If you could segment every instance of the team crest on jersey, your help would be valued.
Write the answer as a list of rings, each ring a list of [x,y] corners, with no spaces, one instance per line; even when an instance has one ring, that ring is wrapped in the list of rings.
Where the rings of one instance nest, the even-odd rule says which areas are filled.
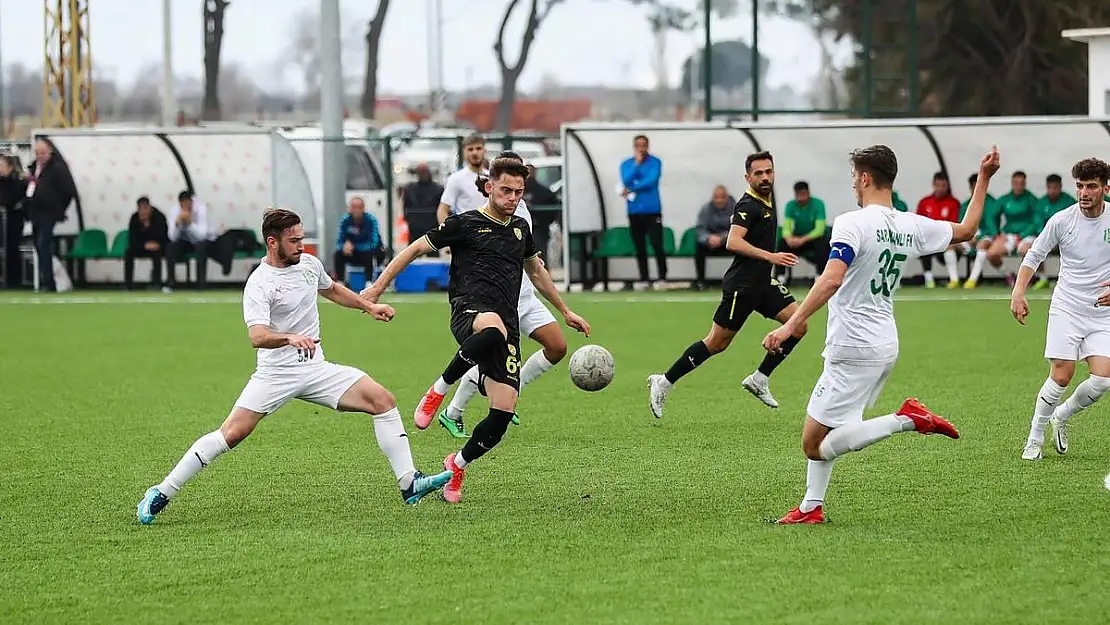
[[[507,347],[509,352],[511,356],[516,356],[516,347],[513,345],[508,345]]]
[[[317,278],[309,271],[305,271],[303,274],[307,284],[311,285],[317,282]]]
[[[1104,231],[1104,240],[1105,242],[1110,243],[1110,228],[1109,228]]]
[[[522,240],[522,232],[520,228],[514,227],[513,230],[514,234],[518,240]],[[1110,230],[1107,231],[1110,232]]]

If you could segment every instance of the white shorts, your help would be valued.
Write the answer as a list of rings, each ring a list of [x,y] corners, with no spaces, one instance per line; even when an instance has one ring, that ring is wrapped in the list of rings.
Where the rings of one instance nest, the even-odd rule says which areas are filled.
[[[825,360],[823,371],[813,390],[807,409],[807,414],[818,422],[830,428],[835,428],[862,420],[864,411],[875,403],[896,362],[867,364],[832,360]]]
[[[1022,238],[1016,234],[1000,234],[999,236],[1003,238],[1005,245],[1005,250],[1006,254],[1014,254],[1018,248],[1023,243],[1028,243],[1030,246],[1036,237],[1030,236]]]
[[[282,368],[255,370],[234,405],[262,414],[271,414],[293,399],[299,399],[336,410],[343,394],[367,374],[353,367],[323,361],[317,364],[296,365]]]
[[[1056,308],[1050,308],[1046,335],[1045,358],[1072,361],[1084,360],[1091,356],[1110,357],[1110,324],[1103,318],[1092,315],[1087,316]]]
[[[556,319],[546,306],[534,294],[518,301],[519,330],[522,337],[529,336],[539,328],[552,323],[556,323]]]

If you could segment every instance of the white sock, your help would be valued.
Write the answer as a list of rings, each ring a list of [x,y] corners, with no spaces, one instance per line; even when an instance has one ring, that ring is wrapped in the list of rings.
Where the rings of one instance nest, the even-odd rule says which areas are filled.
[[[1066,388],[1058,385],[1049,377],[1039,391],[1035,406],[1034,414],[1031,421],[1031,427],[1028,439],[1039,444],[1043,442],[1046,427],[1056,407]]]
[[[230,450],[222,433],[218,430],[207,434],[196,440],[173,469],[158,487],[159,491],[168,498],[172,498],[190,480],[217,458]]]
[[[974,263],[968,278],[969,281],[978,281],[982,273],[986,260],[986,252],[982,250],[978,250],[975,258]]]
[[[934,276],[932,272],[931,271],[928,271],[924,272],[924,278],[926,282],[934,281]]]
[[[454,459],[454,463],[455,467],[461,470],[466,468],[468,466],[469,462],[464,459],[461,450],[455,454]]]
[[[831,478],[831,474],[835,460],[820,461],[808,460],[806,483],[807,488],[804,498],[799,507],[802,512],[807,513],[822,505]]]
[[[1047,279],[1047,275],[1043,272],[1039,272],[1035,275],[1038,281]]]
[[[915,430],[914,425],[911,418],[899,415],[891,414],[849,424],[833,430],[825,437],[820,446],[820,456],[826,460],[832,460],[849,452],[861,450],[866,447],[886,439],[896,433]]]
[[[1071,417],[1095,403],[1110,389],[1110,378],[1090,375],[1087,379],[1080,383],[1072,394],[1056,411],[1055,415],[1059,421],[1066,423]]]
[[[768,376],[757,370],[751,374],[752,380],[758,385],[764,386],[768,384],[769,380]]]
[[[958,258],[955,250],[946,250],[943,255],[950,282],[959,282],[958,262]]]
[[[545,356],[543,350],[539,350],[530,356],[521,369],[520,376],[520,387],[522,389],[554,366]]]
[[[451,386],[444,381],[442,377],[438,377],[433,386],[433,391],[438,394],[442,395],[446,395],[450,390]]]
[[[408,439],[398,408],[395,407],[384,413],[372,416],[378,446],[389,462],[398,481],[399,486],[404,489],[411,485],[415,470]]]
[[[479,372],[477,367],[472,367],[461,379],[452,399],[446,410],[449,418],[456,421],[462,420],[464,411],[469,402],[478,391]]]

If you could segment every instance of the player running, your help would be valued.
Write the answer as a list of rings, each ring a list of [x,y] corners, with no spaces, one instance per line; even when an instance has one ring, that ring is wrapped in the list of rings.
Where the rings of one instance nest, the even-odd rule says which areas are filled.
[[[465,166],[451,174],[447,179],[437,212],[438,223],[443,223],[448,216],[477,209],[485,203],[485,198],[477,191],[475,182],[485,168],[485,140],[482,135],[475,133],[464,138],[463,149]]]
[[[248,279],[244,289],[243,310],[251,344],[257,351],[257,367],[220,429],[199,438],[162,482],[148,490],[136,508],[139,522],[149,525],[184,485],[204,468],[246,439],[265,416],[273,413],[294,398],[342,411],[371,413],[378,445],[392,466],[406,504],[413,504],[444,485],[452,476],[447,471],[429,477],[415,469],[403,423],[392,394],[361,370],[326,361],[320,341],[320,324],[317,301],[318,294],[342,306],[370,313],[375,319],[388,322],[395,315],[392,307],[364,301],[342,284],[331,279],[319,259],[303,252],[304,235],[300,218],[291,211],[276,208],[263,215],[262,231],[267,247],[266,257]]]
[[[448,455],[443,464],[453,475],[444,489],[444,499],[455,504],[460,501],[465,468],[496,446],[504,436],[514,413],[520,381],[518,302],[522,277],[525,268],[537,290],[563,314],[568,326],[589,335],[589,324],[566,306],[539,257],[527,222],[514,213],[523,194],[528,171],[522,163],[509,159],[494,159],[486,186],[490,201],[480,209],[448,217],[442,225],[403,249],[389,264],[375,283],[363,291],[362,296],[375,303],[395,277],[417,257],[449,246],[452,252],[450,273],[451,331],[461,348],[419,403],[414,416],[418,429],[428,427],[447,391],[475,364],[490,405],[488,416],[475,427],[471,437],[459,452]]]
[[[1050,373],[1038,393],[1029,434],[1021,456],[1023,460],[1040,461],[1046,426],[1053,424],[1055,450],[1062,455],[1068,450],[1068,424],[1071,417],[1095,403],[1110,389],[1110,294],[1105,290],[1110,284],[1110,214],[1105,196],[1106,186],[1110,180],[1110,164],[1090,157],[1075,164],[1070,172],[1076,183],[1078,203],[1052,215],[1023,259],[1012,294],[1011,311],[1017,321],[1024,326],[1029,311],[1026,290],[1037,269],[1054,248],[1059,247],[1060,273],[1050,302],[1044,357],[1050,361]],[[1077,360],[1086,360],[1090,374],[1063,404],[1057,405],[1074,376]]]
[[[529,278],[525,274],[522,278],[517,309],[521,333],[540,344],[542,349],[533,353],[524,363],[520,371],[520,391],[562,360],[567,353],[567,341],[555,317],[539,299]],[[439,413],[438,422],[455,438],[468,438],[463,421],[463,415],[466,407],[476,393],[480,392],[479,372],[477,367],[472,367],[462,378],[448,407]],[[525,201],[521,199],[514,214],[525,220],[531,230],[534,225]],[[523,164],[524,160],[518,153],[508,150],[500,153],[497,158],[509,159]],[[486,177],[480,174],[476,179],[476,186],[483,197],[489,198],[485,190]],[[519,415],[514,413],[511,423],[519,425]]]
[[[665,374],[655,374],[648,377],[650,409],[657,419],[662,417],[667,396],[675,383],[714,355],[725,351],[752,312],[783,323],[795,313],[798,305],[786,287],[771,276],[772,265],[791,267],[798,263],[797,255],[775,251],[777,232],[777,215],[771,200],[775,175],[772,155],[768,151],[748,155],[745,164],[748,189],[735,206],[725,249],[737,255],[723,277],[723,296],[714,316],[712,325],[706,337],[690,345]],[[776,409],[779,405],[769,390],[769,377],[804,336],[808,327],[802,322],[783,344],[780,351],[766,355],[756,371],[742,381],[742,387],[768,406]]]
[[[768,334],[762,345],[774,354],[808,318],[829,302],[829,311],[823,371],[810,397],[801,443],[808,461],[806,494],[800,505],[776,522],[782,524],[824,524],[823,502],[836,457],[860,450],[900,432],[914,431],[959,438],[954,425],[927,410],[917,399],[907,399],[896,413],[864,420],[863,411],[875,402],[898,357],[898,336],[893,310],[893,296],[900,283],[902,266],[907,260],[944,251],[949,245],[972,239],[979,225],[990,178],[999,168],[999,155],[995,148],[982,159],[978,180],[969,209],[959,224],[894,211],[891,192],[898,168],[896,156],[888,146],[877,145],[852,152],[853,186],[860,209],[840,215],[834,223],[829,263],[794,315],[781,327]]]

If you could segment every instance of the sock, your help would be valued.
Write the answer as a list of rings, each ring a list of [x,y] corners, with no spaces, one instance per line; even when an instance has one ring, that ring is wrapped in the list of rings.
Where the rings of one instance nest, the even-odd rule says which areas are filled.
[[[891,414],[845,425],[833,430],[825,437],[820,446],[820,455],[825,460],[831,460],[850,452],[857,451],[888,438],[894,434],[901,432],[914,430],[914,424],[908,417]]]
[[[448,388],[456,382],[470,369],[476,365],[484,357],[505,344],[505,337],[497,328],[489,327],[468,337],[460,346],[458,351],[442,374],[441,380],[447,384]]]
[[[488,416],[475,427],[470,438],[464,446],[462,451],[468,463],[472,463],[494,448],[500,441],[509,427],[513,413],[506,411],[490,408]]]
[[[466,468],[469,464],[469,461],[465,460],[463,456],[463,452],[461,450],[455,454],[453,463],[455,467],[461,470]]]
[[[192,445],[162,483],[158,485],[158,489],[168,498],[172,498],[190,480],[217,458],[230,450],[222,433],[217,430],[201,437]]]
[[[1056,418],[1062,422],[1066,422],[1073,416],[1098,401],[1110,388],[1110,378],[1090,375],[1087,379],[1080,383],[1070,397],[1056,410]]]
[[[928,271],[924,272],[924,280],[927,282],[936,280],[935,279],[933,274],[931,271]]]
[[[1039,444],[1043,442],[1046,427],[1058,403],[1066,388],[1058,385],[1050,378],[1045,381],[1038,393],[1038,397],[1035,403],[1035,408],[1031,423],[1031,427],[1028,439]]]
[[[758,372],[765,376],[770,376],[773,372],[786,358],[802,338],[791,336],[781,343],[781,353],[773,353],[767,352],[758,368]],[[766,380],[761,381],[766,383]]]
[[[978,250],[974,263],[968,278],[969,281],[977,282],[981,275],[986,261],[986,253],[982,250]]]
[[[943,255],[950,282],[959,282],[958,258],[955,250],[946,250]]]
[[[384,413],[372,416],[374,428],[378,446],[389,462],[401,488],[406,489],[412,484],[415,468],[409,444],[409,440],[405,431],[399,410],[395,407]]]
[[[1047,276],[1043,271],[1036,273],[1036,277],[1038,281],[1045,280],[1047,280]]]
[[[680,378],[689,373],[706,361],[712,354],[703,341],[699,340],[689,346],[680,358],[679,357],[665,374],[665,378],[672,384],[676,383]]]
[[[546,357],[542,349],[532,354],[525,363],[521,369],[520,376],[520,387],[522,389],[554,366]]]
[[[478,391],[478,371],[477,367],[472,367],[463,377],[460,382],[450,403],[447,408],[447,416],[454,421],[458,421],[462,420],[465,409],[469,402]]]
[[[819,461],[809,460],[807,465],[806,492],[804,498],[799,507],[802,512],[808,513],[822,505],[831,478],[831,474],[835,460]]]

